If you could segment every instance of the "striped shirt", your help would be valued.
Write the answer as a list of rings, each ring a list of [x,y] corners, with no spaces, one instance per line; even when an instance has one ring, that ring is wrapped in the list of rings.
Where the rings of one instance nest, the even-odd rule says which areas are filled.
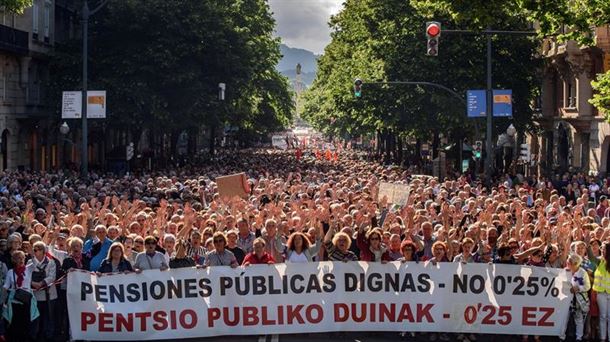
[[[249,232],[247,236],[244,238],[242,238],[241,234],[238,234],[237,244],[241,249],[245,251],[246,254],[252,252],[253,248],[253,242],[256,238],[254,233],[253,232]]]
[[[186,253],[187,256],[192,258],[195,262],[196,263],[203,266],[205,255],[207,252],[204,246],[195,247],[188,245]]]
[[[328,260],[331,261],[358,261],[358,256],[357,258],[356,254],[349,250],[345,253],[342,252],[337,248],[333,245],[331,241],[327,241],[325,244],[326,252],[327,250]]]

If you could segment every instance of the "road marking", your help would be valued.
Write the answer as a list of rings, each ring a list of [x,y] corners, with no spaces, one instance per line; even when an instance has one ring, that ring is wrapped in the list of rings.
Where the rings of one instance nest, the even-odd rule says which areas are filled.
[[[266,339],[267,335],[261,335],[263,336],[259,336],[258,341],[259,342],[266,342]]]
[[[279,342],[279,335],[277,334],[273,335],[271,335],[271,342]]]

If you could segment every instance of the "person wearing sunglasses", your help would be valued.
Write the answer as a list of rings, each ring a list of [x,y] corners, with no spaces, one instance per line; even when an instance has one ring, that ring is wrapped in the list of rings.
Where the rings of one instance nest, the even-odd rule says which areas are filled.
[[[225,248],[227,244],[227,240],[225,234],[221,232],[215,232],[213,235],[214,250],[207,253],[205,262],[204,266],[229,266],[233,268],[237,267],[238,265],[237,261],[234,254],[230,251]]]
[[[157,244],[157,239],[153,236],[147,236],[144,240],[145,247],[145,251],[140,253],[136,257],[135,262],[133,266],[134,270],[139,273],[144,270],[159,269],[163,271],[169,269],[169,267],[164,254],[156,250]]]
[[[386,245],[382,243],[383,231],[379,228],[375,228],[365,231],[362,226],[358,231],[357,244],[360,251],[360,261],[377,261],[386,262],[391,261]]]

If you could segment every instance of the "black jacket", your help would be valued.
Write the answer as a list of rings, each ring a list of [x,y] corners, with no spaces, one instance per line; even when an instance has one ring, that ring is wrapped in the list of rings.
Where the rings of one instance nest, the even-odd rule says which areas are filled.
[[[89,271],[90,269],[90,259],[86,254],[82,254],[82,267],[77,267],[77,264],[73,257],[69,255],[65,258],[62,264],[62,269],[67,273],[70,269],[74,268],[75,269],[81,269]]]
[[[133,268],[130,262],[124,258],[119,262],[118,267],[118,272],[133,272]],[[104,259],[98,271],[98,272],[103,273],[111,273],[113,272],[112,268],[112,264],[110,260],[106,259]]]

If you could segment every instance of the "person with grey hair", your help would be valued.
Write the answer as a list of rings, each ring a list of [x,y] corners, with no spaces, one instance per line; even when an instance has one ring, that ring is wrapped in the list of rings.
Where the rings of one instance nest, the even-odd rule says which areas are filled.
[[[107,237],[108,233],[106,226],[102,225],[97,225],[95,228],[95,234],[93,238],[85,242],[83,251],[91,256],[90,271],[97,272],[101,264],[106,257],[111,246],[113,241]]]
[[[30,261],[27,266],[31,271],[31,287],[34,291],[34,296],[36,299],[40,316],[36,323],[37,340],[50,340],[54,338],[55,334],[55,321],[52,313],[55,312],[55,304],[58,296],[56,287],[54,283],[57,275],[56,263],[47,255],[48,250],[46,244],[41,241],[33,243],[33,252],[34,256]]]
[[[588,292],[591,288],[589,276],[585,270],[581,266],[583,258],[577,254],[571,254],[567,260],[568,269],[570,270],[572,274],[570,282],[571,284],[570,292],[574,294],[569,313],[573,318],[575,325],[575,337],[576,341],[582,341],[584,330],[585,320],[589,311],[590,307]],[[561,341],[565,339],[567,324],[566,324],[560,337]]]

